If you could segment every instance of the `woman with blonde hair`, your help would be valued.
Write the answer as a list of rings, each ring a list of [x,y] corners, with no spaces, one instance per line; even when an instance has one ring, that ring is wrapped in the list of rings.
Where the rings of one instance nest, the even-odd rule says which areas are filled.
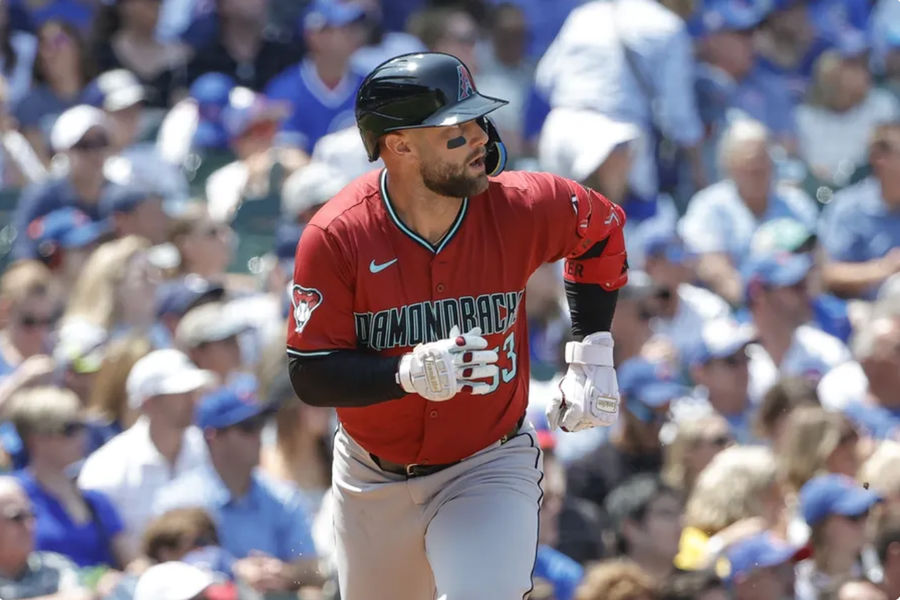
[[[88,260],[73,289],[65,315],[66,319],[81,319],[105,329],[112,340],[129,333],[141,332],[154,336],[158,335],[159,326],[155,323],[155,292],[160,274],[158,269],[151,264],[147,251],[150,242],[138,236],[128,236],[102,244],[97,248]]]
[[[88,453],[98,448],[114,436],[131,426],[138,416],[129,407],[127,400],[126,381],[129,373],[134,364],[153,349],[147,338],[140,336],[129,336],[114,341],[107,347],[101,366],[96,374],[88,401],[89,434]]]
[[[859,464],[858,448],[859,444],[859,437],[852,425],[842,414],[828,411],[820,407],[812,406],[803,406],[792,411],[786,422],[781,445],[778,449],[778,459],[779,479],[791,492],[796,493],[811,477],[824,472],[837,473],[855,477]]]
[[[85,423],[83,409],[76,394],[68,389],[45,386],[23,389],[12,398],[10,410],[11,419],[28,452],[30,464],[16,475],[31,500],[36,516],[36,540],[38,549],[57,552],[70,558],[80,566],[106,565],[116,568],[124,567],[134,558],[124,544],[122,520],[110,500],[100,492],[79,490],[69,469],[85,455]]]
[[[700,473],[718,453],[733,443],[734,439],[730,432],[728,422],[719,414],[713,413],[696,419],[687,419],[677,422],[674,437],[671,442],[664,446],[664,460],[661,475],[666,484],[678,491],[685,497],[689,496]]]
[[[785,505],[777,480],[776,460],[771,450],[762,446],[733,446],[718,453],[700,474],[686,505],[680,550],[674,562],[678,568],[690,570],[709,566],[714,558],[731,543],[745,535],[768,529],[782,529]]]

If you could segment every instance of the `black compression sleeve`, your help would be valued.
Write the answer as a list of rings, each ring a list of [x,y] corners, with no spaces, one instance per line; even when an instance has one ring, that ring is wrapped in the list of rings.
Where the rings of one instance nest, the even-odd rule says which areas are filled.
[[[406,394],[395,379],[400,357],[385,357],[365,352],[345,350],[319,357],[303,357],[289,356],[289,375],[294,390],[300,399],[309,405],[325,407],[362,407],[399,398]]]
[[[576,283],[566,281],[565,286],[572,324],[573,333],[578,340],[592,333],[610,330],[619,290],[607,291],[601,286],[596,284]]]

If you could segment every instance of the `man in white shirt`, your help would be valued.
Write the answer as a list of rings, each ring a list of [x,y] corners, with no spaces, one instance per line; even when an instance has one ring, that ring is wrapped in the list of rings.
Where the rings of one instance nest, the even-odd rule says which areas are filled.
[[[80,474],[78,484],[82,489],[94,489],[104,492],[118,509],[126,528],[126,538],[136,551],[145,526],[151,516],[156,493],[177,475],[208,463],[207,451],[201,432],[193,426],[195,395],[201,389],[213,383],[215,377],[208,372],[197,369],[183,353],[171,348],[152,352],[139,360],[130,371],[126,384],[129,405],[141,415],[132,427],[115,437],[87,458]]]
[[[663,232],[656,235],[648,236],[644,243],[645,270],[656,286],[655,303],[657,316],[651,323],[654,333],[669,338],[681,355],[685,358],[701,340],[701,330],[706,322],[730,315],[730,308],[724,300],[711,291],[688,284],[694,277],[694,257],[686,251],[680,239],[673,234]]]
[[[850,352],[841,341],[809,324],[812,313],[807,278],[812,265],[812,258],[806,254],[777,253],[758,256],[750,259],[746,268],[745,294],[753,322],[757,329],[759,345],[750,346],[752,392],[753,396],[764,394],[781,376],[805,376],[817,381],[832,368],[851,359]]]

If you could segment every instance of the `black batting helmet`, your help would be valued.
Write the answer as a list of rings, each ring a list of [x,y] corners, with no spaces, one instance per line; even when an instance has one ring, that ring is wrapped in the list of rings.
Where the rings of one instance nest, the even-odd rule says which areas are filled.
[[[469,69],[457,58],[445,53],[425,52],[397,56],[379,65],[362,82],[357,95],[355,110],[357,123],[370,161],[376,160],[379,154],[378,139],[386,133],[404,129],[452,125],[475,119],[489,136],[485,161],[487,173],[494,176],[502,171],[506,162],[506,150],[493,124],[485,115],[509,102],[477,93]]]

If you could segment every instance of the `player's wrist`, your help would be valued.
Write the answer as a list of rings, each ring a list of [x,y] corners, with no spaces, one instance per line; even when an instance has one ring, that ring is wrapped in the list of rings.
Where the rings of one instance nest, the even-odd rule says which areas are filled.
[[[395,375],[395,382],[407,393],[415,393],[416,390],[413,384],[412,375],[412,361],[413,357],[412,353],[408,353],[401,356],[397,368]]]
[[[581,342],[573,341],[567,343],[565,350],[565,359],[568,364],[573,364],[610,367],[614,366],[613,357],[613,350],[614,344],[610,332],[597,332],[587,335]]]

